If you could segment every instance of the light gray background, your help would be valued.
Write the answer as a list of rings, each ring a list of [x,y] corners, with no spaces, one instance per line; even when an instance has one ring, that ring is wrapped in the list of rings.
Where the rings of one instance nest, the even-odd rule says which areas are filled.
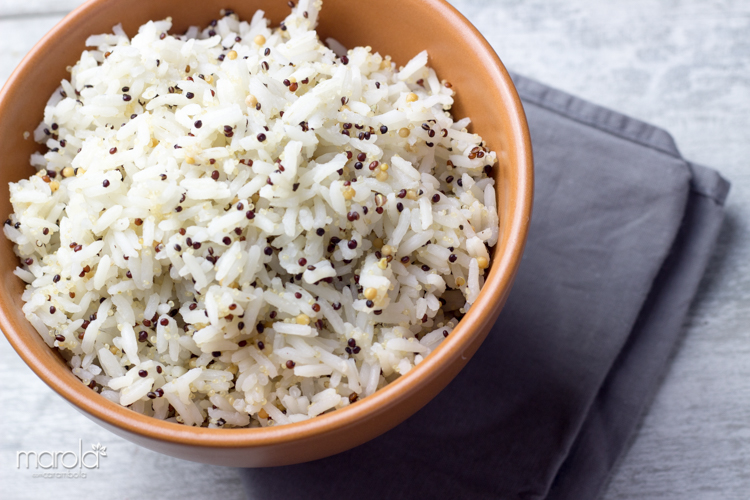
[[[688,321],[686,333],[661,388],[633,444],[616,471],[607,490],[605,499],[750,499],[750,312],[746,306],[750,297],[750,169],[750,2],[743,0],[453,0],[453,4],[476,25],[511,69],[670,130],[687,159],[715,167],[734,183],[719,244]],[[103,499],[103,487],[111,498],[152,498],[155,485],[160,498],[244,498],[235,470],[191,463],[153,453],[120,439],[87,420],[43,384],[20,359],[0,335],[0,380],[7,381],[0,389],[0,497],[77,499],[88,493]],[[0,0],[0,84],[35,42],[80,0]],[[85,479],[40,479],[14,467],[17,450],[62,451],[77,448],[79,438],[85,447],[98,442],[107,447],[108,458]]]

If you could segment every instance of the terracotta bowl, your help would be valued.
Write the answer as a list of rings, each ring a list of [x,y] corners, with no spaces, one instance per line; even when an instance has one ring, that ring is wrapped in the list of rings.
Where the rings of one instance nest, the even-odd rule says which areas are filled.
[[[403,64],[424,48],[430,53],[430,64],[441,78],[450,81],[458,92],[453,116],[473,118],[473,131],[480,134],[492,149],[502,153],[496,170],[501,234],[484,288],[475,304],[447,340],[416,368],[375,394],[350,406],[301,423],[261,429],[213,429],[188,427],[147,417],[110,402],[81,383],[53,350],[48,347],[21,313],[23,283],[11,273],[18,263],[9,240],[0,236],[0,327],[17,352],[40,378],[86,416],[120,436],[152,450],[189,460],[221,465],[255,467],[291,464],[318,459],[355,447],[391,429],[425,405],[455,377],[484,340],[505,302],[521,259],[531,212],[533,181],[531,146],[523,109],[508,74],[490,45],[466,19],[443,0],[381,0],[375,1],[325,0],[319,27],[320,36],[336,38],[346,46],[369,45],[382,54],[391,54],[395,62]],[[40,147],[30,139],[24,139],[24,131],[33,131],[42,119],[44,104],[63,78],[68,78],[66,67],[78,61],[88,35],[108,32],[119,22],[132,37],[142,23],[172,16],[176,33],[192,25],[204,26],[219,15],[220,8],[231,8],[246,20],[258,9],[263,9],[276,25],[290,12],[285,0],[92,0],[70,14],[38,43],[25,58],[0,93],[0,186],[0,221],[11,212],[7,183],[32,175],[28,157]]]

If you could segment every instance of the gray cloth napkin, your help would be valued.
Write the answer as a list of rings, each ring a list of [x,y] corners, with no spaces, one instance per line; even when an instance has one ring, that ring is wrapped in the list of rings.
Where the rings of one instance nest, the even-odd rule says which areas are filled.
[[[723,205],[730,185],[714,171],[683,160],[667,132],[521,77],[513,75],[528,117],[534,147],[536,182],[534,212],[525,254],[508,303],[484,344],[460,375],[434,400],[406,422],[382,436],[348,452],[306,464],[268,469],[241,470],[248,498],[369,499],[433,498],[476,499],[591,499],[599,497],[613,467],[620,457],[661,379],[706,266],[723,219]]]

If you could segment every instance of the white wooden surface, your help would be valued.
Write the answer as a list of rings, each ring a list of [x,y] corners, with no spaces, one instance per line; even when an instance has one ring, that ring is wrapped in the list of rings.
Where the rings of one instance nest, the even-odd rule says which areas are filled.
[[[750,169],[750,1],[734,0],[456,0],[452,2],[482,31],[511,69],[671,130],[686,158],[717,168],[733,182],[726,221],[715,256],[691,314],[684,339],[636,439],[616,471],[604,497],[608,499],[750,499],[750,308],[746,307],[750,298]],[[222,498],[230,500],[244,498],[235,470],[201,465],[162,456],[125,442],[87,420],[38,380],[0,336],[0,379],[11,381],[0,386],[0,498],[18,499],[55,498],[67,500],[90,494],[97,498],[152,498],[155,485],[160,498]],[[4,81],[21,58],[78,0],[0,0],[0,84]],[[85,446],[99,442],[107,447],[108,458],[85,479],[39,479],[14,467],[17,450],[63,451],[77,447],[80,438]],[[27,410],[36,417],[33,421],[23,416]]]

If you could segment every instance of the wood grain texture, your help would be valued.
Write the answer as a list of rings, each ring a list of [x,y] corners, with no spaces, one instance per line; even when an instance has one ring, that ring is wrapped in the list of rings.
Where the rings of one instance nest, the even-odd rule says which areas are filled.
[[[691,311],[684,338],[659,392],[635,440],[615,472],[604,499],[738,499],[750,497],[750,310],[750,181],[750,27],[750,4],[744,0],[599,0],[453,0],[453,4],[479,28],[511,69],[572,93],[668,129],[687,158],[716,168],[733,182],[727,217],[714,258]],[[0,343],[0,378],[13,381],[0,388],[0,413],[4,419],[0,439],[0,481],[3,498],[48,498],[71,499],[115,485],[110,498],[148,498],[154,484],[173,488],[162,498],[244,498],[238,478],[234,470],[195,464],[155,454],[115,437],[87,420],[40,382],[1,338]],[[36,0],[28,1],[0,0],[0,83],[4,81],[25,52],[61,17],[52,13],[75,6],[78,0]],[[38,479],[14,467],[17,450],[66,450],[77,446],[79,437],[85,446],[99,442],[108,448],[101,468],[82,480]],[[28,409],[38,417],[32,422],[19,411]]]

